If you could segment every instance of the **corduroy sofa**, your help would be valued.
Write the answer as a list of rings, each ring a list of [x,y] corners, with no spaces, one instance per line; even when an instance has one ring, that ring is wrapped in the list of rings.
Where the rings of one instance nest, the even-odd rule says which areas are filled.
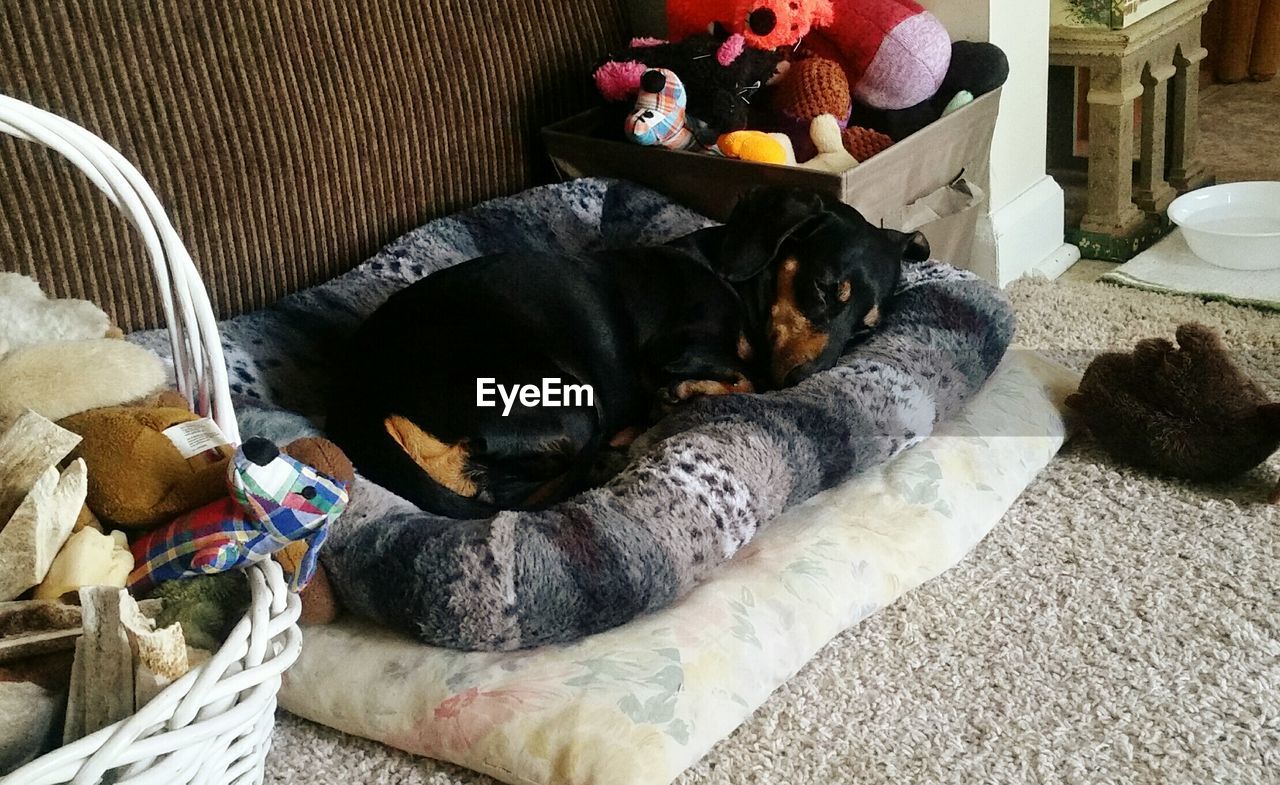
[[[203,275],[220,317],[252,310],[351,268],[387,242],[427,219],[553,178],[537,129],[590,104],[589,66],[597,56],[627,39],[625,9],[614,0],[361,0],[265,0],[235,4],[212,0],[99,0],[72,3],[0,0],[0,91],[64,116],[99,134],[135,162],[165,203]],[[126,331],[160,325],[162,319],[138,236],[84,177],[47,150],[5,137],[0,139],[0,269],[35,276],[52,296],[79,296],[98,302]]]

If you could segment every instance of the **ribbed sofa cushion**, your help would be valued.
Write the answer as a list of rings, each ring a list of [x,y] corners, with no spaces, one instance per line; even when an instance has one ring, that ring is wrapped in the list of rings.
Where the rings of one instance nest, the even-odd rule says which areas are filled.
[[[551,178],[536,135],[540,125],[577,110],[590,101],[589,64],[626,37],[624,16],[615,0],[360,0],[279,0],[236,4],[215,0],[99,0],[77,3],[6,0],[0,4],[0,92],[34,103],[94,130],[136,163],[167,206],[202,271],[220,316],[251,310],[349,269],[391,239],[428,219]],[[131,228],[80,174],[52,153],[0,136],[0,268],[34,275],[52,295],[88,297],[101,305],[127,330],[162,322],[145,256]]]

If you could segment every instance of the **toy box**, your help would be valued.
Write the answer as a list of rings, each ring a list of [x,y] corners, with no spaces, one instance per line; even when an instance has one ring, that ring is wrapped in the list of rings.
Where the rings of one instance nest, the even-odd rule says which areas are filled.
[[[807,186],[830,194],[859,209],[872,223],[898,229],[919,228],[930,241],[933,256],[966,267],[969,262],[977,222],[989,191],[990,150],[1000,99],[999,89],[945,117],[840,175],[786,166],[755,163],[705,154],[639,146],[604,136],[605,116],[601,110],[591,110],[542,129],[551,158],[563,177],[602,176],[623,178],[647,185],[707,215],[724,220],[742,193],[757,185]]]

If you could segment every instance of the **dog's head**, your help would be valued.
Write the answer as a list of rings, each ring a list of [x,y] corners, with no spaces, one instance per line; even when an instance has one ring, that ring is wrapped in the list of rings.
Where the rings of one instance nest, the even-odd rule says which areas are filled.
[[[922,234],[876,228],[854,209],[808,189],[769,187],[751,190],[739,201],[727,223],[717,261],[719,274],[736,286],[743,297],[749,325],[763,371],[775,387],[794,384],[816,372],[832,367],[852,337],[877,326],[887,313],[887,301],[898,284],[903,259],[921,261],[929,257],[929,245]]]

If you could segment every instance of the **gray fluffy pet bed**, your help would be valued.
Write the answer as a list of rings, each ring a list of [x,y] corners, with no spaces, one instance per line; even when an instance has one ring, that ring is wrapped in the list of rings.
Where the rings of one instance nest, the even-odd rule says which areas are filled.
[[[999,291],[970,274],[939,263],[907,264],[891,320],[829,370],[783,392],[704,399],[660,423],[633,446],[629,465],[606,484],[542,512],[504,512],[489,520],[461,522],[422,512],[365,479],[356,487],[348,513],[335,525],[321,558],[345,608],[440,646],[476,650],[505,650],[573,640],[668,605],[737,551],[777,514],[924,439],[987,380],[1015,332],[1012,309]],[[360,322],[393,292],[431,272],[476,256],[516,247],[567,254],[609,246],[659,243],[707,225],[708,221],[647,190],[619,181],[588,179],[530,190],[426,225],[398,239],[362,266],[324,285],[290,296],[271,308],[225,321],[222,327],[245,436],[256,433],[283,441],[313,430],[309,422],[284,410],[314,416],[323,410],[326,364]],[[135,339],[164,350],[161,334],[139,334]]]

